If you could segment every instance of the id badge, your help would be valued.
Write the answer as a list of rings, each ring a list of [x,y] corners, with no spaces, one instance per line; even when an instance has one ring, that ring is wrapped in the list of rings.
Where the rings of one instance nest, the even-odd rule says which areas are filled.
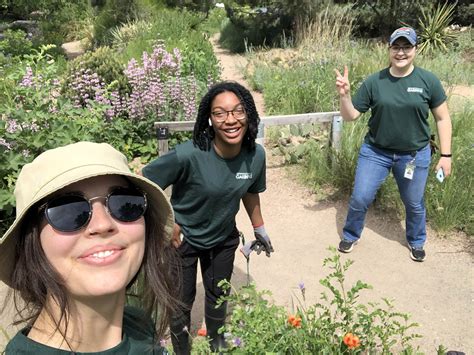
[[[404,174],[404,177],[410,180],[414,179],[413,178],[414,173],[415,169],[415,165],[413,161],[412,161],[408,163],[407,163]]]

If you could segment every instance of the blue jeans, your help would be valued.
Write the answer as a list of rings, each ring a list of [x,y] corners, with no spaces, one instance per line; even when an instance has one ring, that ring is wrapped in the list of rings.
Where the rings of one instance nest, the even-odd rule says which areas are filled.
[[[429,170],[431,157],[429,145],[417,151],[416,155],[408,153],[396,153],[378,148],[364,142],[359,153],[353,192],[350,200],[348,213],[345,225],[343,229],[343,239],[350,241],[356,241],[360,238],[364,225],[367,209],[374,199],[377,191],[388,175],[391,170],[397,183],[401,198],[405,206],[406,214],[406,237],[410,247],[423,247],[426,240],[426,211],[423,197]],[[412,161],[415,167],[412,181],[404,177],[406,165]]]

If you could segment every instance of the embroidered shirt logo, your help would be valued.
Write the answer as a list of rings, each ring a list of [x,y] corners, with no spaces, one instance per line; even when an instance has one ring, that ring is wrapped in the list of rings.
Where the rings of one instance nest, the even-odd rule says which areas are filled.
[[[407,89],[407,93],[408,92],[423,93],[423,88],[413,87],[408,87]]]
[[[252,173],[244,173],[238,172],[240,173],[236,173],[236,179],[240,179],[247,180],[252,179]]]

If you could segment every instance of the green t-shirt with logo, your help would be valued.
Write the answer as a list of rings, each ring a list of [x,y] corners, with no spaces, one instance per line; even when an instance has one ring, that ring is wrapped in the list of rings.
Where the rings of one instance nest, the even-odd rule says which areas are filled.
[[[392,76],[387,68],[368,77],[357,91],[352,100],[354,107],[360,112],[371,110],[371,116],[368,123],[369,130],[365,138],[365,142],[380,148],[393,151],[408,152],[415,151],[429,144],[430,132],[428,120],[430,110],[439,106],[446,100],[446,95],[439,80],[434,74],[416,66],[410,75],[399,78]]]
[[[35,341],[27,337],[29,328],[24,328],[15,335],[8,344],[5,351],[7,355],[13,354],[46,355],[64,355],[73,354],[80,355],[84,354],[91,355],[150,355],[164,355],[169,354],[166,349],[156,344],[154,336],[154,326],[151,319],[146,319],[142,310],[134,307],[126,306],[123,319],[123,339],[119,344],[112,348],[104,351],[96,352],[75,352],[53,348]]]
[[[235,217],[239,210],[241,198],[247,193],[260,193],[266,189],[265,151],[258,143],[255,150],[251,150],[244,146],[239,154],[231,159],[224,159],[215,152],[213,145],[209,151],[201,150],[194,145],[191,140],[179,145],[175,149],[153,161],[143,169],[143,175],[150,179],[163,188],[173,185],[171,200],[175,214],[176,223],[181,226],[181,230],[187,242],[199,249],[208,249],[218,244],[229,236],[235,226]]]

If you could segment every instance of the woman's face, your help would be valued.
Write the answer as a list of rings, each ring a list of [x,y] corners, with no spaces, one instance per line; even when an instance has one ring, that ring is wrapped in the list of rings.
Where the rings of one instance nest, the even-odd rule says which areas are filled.
[[[395,41],[389,49],[391,66],[398,70],[405,70],[410,68],[415,58],[416,54],[416,47],[411,44],[406,38],[402,37]]]
[[[217,148],[224,153],[231,151],[240,150],[244,137],[248,128],[247,115],[243,104],[233,92],[224,92],[215,96],[211,104],[211,116],[212,124],[215,134],[214,142]]]
[[[122,222],[115,219],[109,214],[106,208],[104,199],[95,199],[91,202],[93,210],[89,223],[80,230],[73,232],[60,232],[56,230],[43,218],[40,230],[40,238],[42,247],[47,258],[51,264],[62,277],[72,297],[89,297],[109,295],[123,292],[140,268],[143,259],[145,246],[145,220],[143,216],[133,222]],[[63,193],[78,192],[88,199],[95,197],[106,197],[115,187],[128,187],[127,181],[123,178],[116,176],[102,176],[81,181],[64,188],[57,196]]]

